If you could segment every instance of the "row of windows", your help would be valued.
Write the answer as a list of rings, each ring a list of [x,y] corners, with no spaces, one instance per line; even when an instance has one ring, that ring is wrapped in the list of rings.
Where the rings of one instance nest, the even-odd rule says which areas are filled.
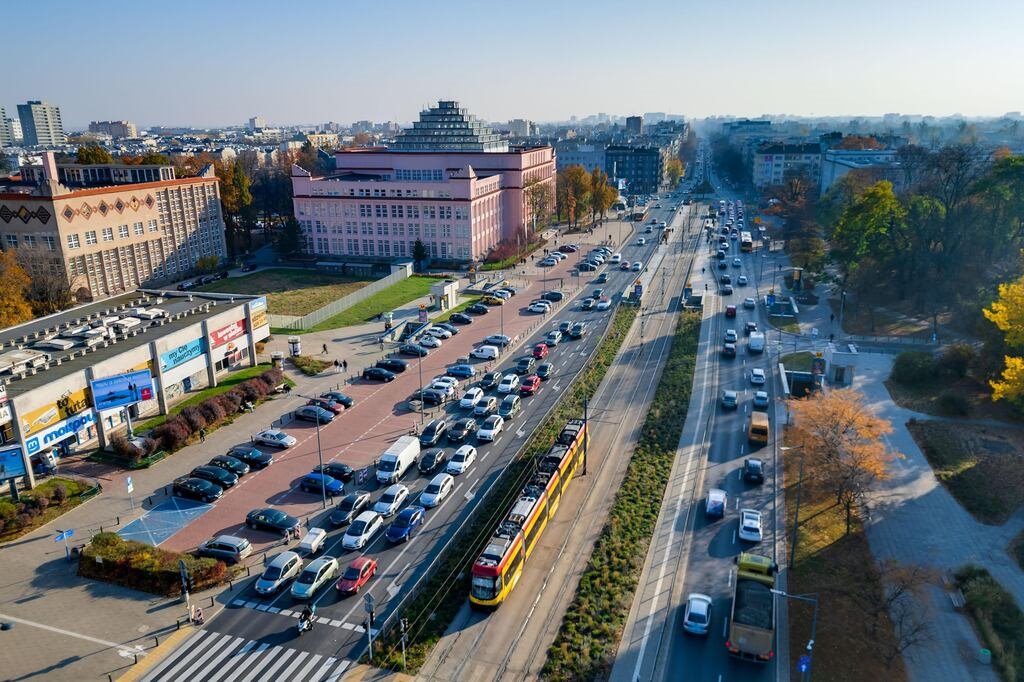
[[[395,181],[432,181],[439,182],[444,180],[444,174],[442,170],[438,169],[397,169],[394,174]]]
[[[20,244],[32,248],[39,246],[44,247],[50,251],[54,251],[56,247],[56,238],[51,235],[35,235],[29,234],[20,236]],[[19,248],[19,235],[13,234],[8,234],[4,236],[4,242],[8,248]]]
[[[307,248],[319,254],[346,255],[361,255],[391,257],[407,257],[412,255],[415,242],[395,241],[383,241],[333,238],[321,237],[306,237]],[[446,242],[429,242],[424,244],[432,257],[470,259],[470,247],[465,245],[456,246]]]
[[[450,191],[429,189],[420,190],[414,189],[390,188],[351,188],[335,189],[332,185],[336,181],[326,181],[322,183],[314,183],[309,191],[314,196],[378,197],[383,198],[387,197],[398,198],[418,198],[416,197],[452,199]]]
[[[136,236],[141,236],[145,234],[146,228],[142,222],[135,222],[130,229],[128,224],[118,226],[117,235],[119,239],[128,239],[132,233]],[[85,245],[96,245],[99,240],[97,230],[88,230],[84,232]],[[67,244],[69,249],[78,249],[81,245],[79,234],[67,234]],[[103,242],[109,242],[114,240],[114,227],[105,227],[99,231]],[[156,219],[150,219],[148,223],[148,232],[153,233],[160,231]]]
[[[434,237],[439,236],[443,238],[454,236],[459,238],[468,239],[471,235],[470,225],[460,224],[455,225],[447,224],[440,225],[412,223],[407,225],[403,223],[392,224],[381,222],[374,223],[366,221],[359,222],[347,221],[343,225],[339,224],[331,225],[318,220],[305,220],[299,222],[304,232],[314,232],[318,234],[354,234],[388,236]]]
[[[410,205],[360,204],[356,205],[347,203],[342,205],[336,202],[313,202],[298,204],[299,216],[310,215],[314,217],[370,217],[398,219],[417,219],[422,218],[427,219],[464,220],[470,217],[470,207],[466,205]]]

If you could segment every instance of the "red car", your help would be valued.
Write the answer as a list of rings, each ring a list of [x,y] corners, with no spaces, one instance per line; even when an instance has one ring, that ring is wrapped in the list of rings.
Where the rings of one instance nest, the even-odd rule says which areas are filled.
[[[736,317],[737,309],[735,305],[727,305],[725,313],[726,317]]]
[[[531,375],[522,380],[520,387],[520,393],[523,395],[533,395],[539,388],[541,384],[541,380],[539,376],[535,375]]]
[[[366,556],[362,556],[355,559],[346,569],[344,573],[336,584],[337,590],[344,594],[354,594],[358,593],[359,589],[375,575],[378,565],[376,560]]]
[[[532,353],[534,358],[541,359],[546,358],[549,352],[548,346],[544,342],[536,345],[533,349]]]
[[[340,414],[345,409],[343,405],[337,401],[322,399],[310,399],[307,403],[307,405],[314,405],[322,408],[336,414]]]

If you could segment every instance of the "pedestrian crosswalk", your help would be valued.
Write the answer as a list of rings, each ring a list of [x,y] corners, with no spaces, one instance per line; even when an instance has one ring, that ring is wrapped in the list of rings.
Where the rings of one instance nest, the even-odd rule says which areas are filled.
[[[191,682],[275,682],[282,679],[291,682],[338,682],[353,662],[336,658],[206,630],[199,630],[169,656],[142,678],[142,682],[177,682],[185,679]]]

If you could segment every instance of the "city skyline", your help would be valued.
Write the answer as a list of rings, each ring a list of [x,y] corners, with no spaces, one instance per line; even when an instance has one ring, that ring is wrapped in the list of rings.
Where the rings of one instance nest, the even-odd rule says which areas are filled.
[[[624,115],[660,110],[693,118],[711,115],[757,116],[770,111],[809,116],[868,116],[894,112],[925,115],[997,116],[1020,109],[1020,79],[1013,68],[1024,61],[1024,48],[1012,34],[1024,21],[1024,6],[985,0],[974,4],[969,14],[945,12],[918,0],[894,4],[871,0],[858,6],[859,17],[846,17],[841,9],[792,0],[767,6],[741,1],[727,14],[710,7],[661,4],[637,7],[573,1],[556,5],[522,2],[518,18],[481,16],[471,4],[348,7],[318,4],[292,26],[268,22],[280,9],[262,0],[246,3],[244,13],[230,6],[189,1],[176,5],[180,23],[152,8],[109,0],[87,5],[44,2],[8,7],[9,25],[23,29],[10,32],[6,42],[11,54],[33,54],[32,68],[10,70],[0,100],[11,113],[17,103],[39,99],[60,105],[69,130],[84,129],[93,120],[129,119],[144,127],[159,124],[205,127],[243,124],[250,116],[261,115],[270,125],[363,120],[409,122],[425,107],[441,99],[457,99],[486,121],[516,118],[551,121],[600,112]],[[28,29],[42,27],[59,50],[39,50],[39,33]],[[97,40],[123,45],[123,49],[96,50]],[[148,36],[141,50],[132,37],[144,29]]]

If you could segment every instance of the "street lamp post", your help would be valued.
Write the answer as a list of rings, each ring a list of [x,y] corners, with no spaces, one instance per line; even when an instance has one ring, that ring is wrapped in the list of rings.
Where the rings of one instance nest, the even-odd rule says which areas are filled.
[[[324,465],[322,453],[320,430],[320,415],[317,411],[315,420],[316,428],[317,450],[318,456],[320,474],[326,476],[323,470]],[[322,504],[325,510],[327,506],[326,485],[321,480]],[[314,400],[309,396],[299,394],[299,397]],[[313,405],[321,409],[319,405]]]
[[[783,451],[800,450],[800,455],[799,470],[794,520],[791,547],[788,559],[788,566],[791,570],[794,566],[798,540],[798,531],[802,484],[804,472],[804,450],[803,446],[796,446],[790,447],[784,446],[779,449]]]
[[[787,593],[785,591],[772,588],[771,592],[776,595],[782,596],[786,598],[812,603],[814,607],[812,621],[810,637],[806,645],[807,657],[806,664],[801,672],[801,679],[805,682],[811,682],[813,671],[812,660],[813,662],[813,651],[816,635],[816,627],[819,599],[818,593],[811,593],[796,595]]]
[[[419,388],[420,400],[421,426],[422,426],[425,420],[424,416],[425,406],[423,400],[423,376],[422,369],[423,355],[418,355],[418,366],[420,389]]]
[[[843,331],[843,322],[845,307],[845,303],[846,293],[844,288],[841,292],[841,299],[840,320],[839,318],[840,326],[840,331],[839,333],[841,338]]]

